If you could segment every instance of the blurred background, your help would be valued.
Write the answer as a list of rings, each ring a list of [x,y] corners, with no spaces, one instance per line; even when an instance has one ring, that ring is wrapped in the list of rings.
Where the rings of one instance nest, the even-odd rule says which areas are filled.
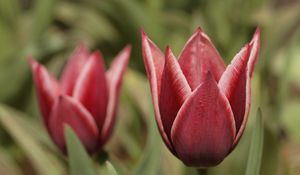
[[[264,145],[261,171],[261,175],[299,175],[300,169],[300,0],[294,0],[182,0],[0,0],[0,175],[61,175],[68,174],[67,159],[58,151],[49,138],[41,122],[31,75],[26,57],[30,55],[39,60],[54,74],[58,77],[72,50],[80,43],[86,43],[92,50],[101,49],[108,67],[112,58],[127,44],[131,43],[133,47],[129,68],[125,76],[119,110],[118,121],[113,135],[105,149],[108,153],[109,160],[120,174],[147,175],[195,175],[194,170],[186,167],[167,150],[158,133],[153,114],[152,102],[141,55],[140,28],[144,29],[152,39],[163,51],[168,43],[175,53],[179,54],[184,44],[199,25],[205,31],[214,43],[227,64],[244,44],[249,41],[257,25],[262,29],[260,57],[252,81],[252,107],[246,131],[236,149],[218,166],[209,170],[210,175],[219,174],[240,175],[245,173],[254,118],[258,106],[262,109],[265,128],[264,135]]]

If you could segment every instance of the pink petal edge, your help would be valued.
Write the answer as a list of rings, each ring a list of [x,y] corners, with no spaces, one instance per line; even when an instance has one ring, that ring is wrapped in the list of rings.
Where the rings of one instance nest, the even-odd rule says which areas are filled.
[[[246,95],[247,97],[246,90],[246,83],[247,79],[246,74],[246,67],[249,56],[249,49],[250,49],[249,45],[244,46],[241,50],[234,58],[228,66],[221,78],[219,82],[219,87],[221,90],[225,95],[229,101],[233,112],[234,114],[236,125],[237,131],[238,131],[245,115],[245,111]]]
[[[251,78],[254,68],[255,64],[257,61],[259,49],[259,43],[260,31],[258,27],[255,33],[251,42],[241,49],[241,50],[233,59],[231,63],[227,68],[221,78],[218,85],[222,92],[223,92],[230,102],[235,118],[237,131],[237,135],[233,145],[233,149],[238,142],[245,128],[246,123],[248,118],[250,108],[251,94]]]
[[[60,83],[61,83],[62,91],[66,94],[72,96],[75,85],[81,71],[88,59],[90,53],[86,46],[84,44],[80,44],[71,55],[63,72],[61,76]]]
[[[171,139],[171,134],[170,136],[172,126],[178,111],[186,99],[191,93],[191,89],[183,73],[177,60],[169,47],[167,47],[165,57],[165,64],[162,76],[161,88],[160,92],[159,103],[160,114],[165,133],[168,135],[169,139]]]
[[[252,41],[251,39],[250,45],[251,49],[250,56],[247,66],[247,76],[250,78],[247,78],[246,95],[247,93],[246,100],[246,104],[245,117],[241,124],[240,129],[237,133],[233,146],[233,148],[236,146],[240,139],[245,129],[249,114],[250,110],[251,96],[251,78],[256,64],[258,59],[260,47],[260,29],[261,28],[257,27],[254,35]]]
[[[148,79],[149,79],[152,98],[155,113],[155,117],[158,128],[164,142],[171,152],[175,155],[176,155],[175,151],[166,133],[165,133],[160,114],[159,105],[159,93],[161,84],[161,80],[163,69],[164,64],[165,61],[164,56],[160,49],[149,39],[147,35],[144,31],[145,30],[141,29],[142,49],[143,59]]]
[[[55,100],[58,96],[60,92],[59,85],[55,79],[55,78],[50,75],[45,67],[40,64],[35,60],[29,56],[28,61],[31,67],[34,81],[37,93],[38,100],[39,106],[43,119],[43,121],[47,129],[49,129],[48,124],[49,119],[51,110]]]
[[[109,70],[106,73],[106,77],[108,84],[108,88],[109,98],[107,108],[107,113],[106,117],[101,134],[101,144],[105,144],[110,137],[112,133],[113,128],[115,124],[119,98],[123,77],[127,68],[128,63],[129,61],[131,50],[131,46],[127,45],[114,59]]]

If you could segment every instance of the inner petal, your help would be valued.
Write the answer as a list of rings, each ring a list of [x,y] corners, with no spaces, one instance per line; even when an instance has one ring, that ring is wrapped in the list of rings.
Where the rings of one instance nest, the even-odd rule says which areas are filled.
[[[205,77],[205,75],[208,71],[211,72],[215,80],[218,82],[220,78],[226,67],[220,55],[206,34],[205,35],[199,27],[196,31],[187,42],[179,57],[179,63],[182,70],[192,90],[199,86]]]
[[[164,70],[162,76],[161,88],[159,101],[159,105],[161,117],[165,132],[170,137],[171,128],[177,114],[181,106],[187,97],[191,92],[191,90],[181,70],[177,60],[172,53],[170,49],[171,48],[167,48],[166,53],[166,58]]]

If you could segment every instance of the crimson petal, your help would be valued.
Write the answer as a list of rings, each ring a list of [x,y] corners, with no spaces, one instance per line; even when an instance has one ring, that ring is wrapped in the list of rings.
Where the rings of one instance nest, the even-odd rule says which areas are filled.
[[[59,86],[57,82],[48,72],[45,68],[45,67],[39,64],[38,62],[31,58],[28,58],[29,62],[31,66],[33,77],[37,92],[38,100],[44,123],[47,129],[48,129],[48,123],[51,110],[55,100],[58,96],[60,91]]]
[[[196,89],[200,85],[202,80],[205,79],[205,75],[207,71],[210,71],[214,77],[215,80],[218,81],[225,70],[225,65],[220,55],[206,34],[202,32],[202,31],[199,27],[196,31],[187,42],[179,57],[179,63],[184,74],[192,90]]]
[[[172,142],[179,157],[186,165],[191,166],[203,167],[216,165],[223,160],[231,148],[236,133],[233,114],[229,103],[227,99],[221,92],[218,87],[216,82],[210,73],[207,73],[206,78],[200,86],[196,88],[185,102],[179,112],[174,122],[171,133]]]
[[[167,135],[164,130],[164,127],[162,123],[159,107],[159,101],[161,82],[162,75],[165,62],[164,56],[163,54],[157,46],[151,41],[143,30],[141,31],[142,39],[142,51],[144,63],[146,70],[148,79],[149,79],[151,91],[152,98],[155,114],[155,116],[158,128],[163,140],[171,152],[175,154],[173,147]]]
[[[66,94],[71,96],[73,93],[74,87],[76,83],[78,77],[81,70],[85,64],[89,56],[89,52],[85,45],[81,44],[75,50],[70,57],[66,66],[62,74],[60,81],[61,83],[62,91]]]
[[[72,128],[79,138],[85,147],[89,152],[93,152],[97,149],[98,145],[98,141],[99,133],[96,123],[91,114],[77,101],[67,96],[59,96],[56,101],[51,112],[51,116],[49,122],[50,134],[55,142],[62,151],[66,152],[66,144],[64,136],[64,127],[67,123]]]
[[[103,144],[107,141],[110,136],[112,132],[113,127],[115,123],[116,118],[116,114],[118,103],[119,96],[122,82],[123,76],[127,67],[131,50],[131,46],[127,46],[119,53],[113,61],[111,67],[106,73],[106,77],[108,84],[108,88],[109,98],[108,102],[106,119],[101,132],[101,144]]]
[[[148,76],[150,80],[150,85],[153,92],[155,87],[158,90],[155,90],[155,95],[160,96],[161,82],[162,75],[164,67],[165,62],[164,55],[161,51],[148,37],[144,31],[142,31],[142,52],[144,60],[146,67],[147,76]]]
[[[241,50],[233,59],[231,63],[227,68],[221,78],[219,82],[219,87],[225,95],[229,101],[231,105],[232,110],[234,114],[237,132],[237,136],[235,140],[234,145],[235,146],[240,138],[245,128],[246,123],[248,118],[249,109],[250,109],[251,86],[251,82],[250,82],[254,67],[257,61],[259,50],[260,45],[259,41],[260,35],[260,31],[258,27],[253,37],[252,41],[243,48]]]
[[[91,114],[94,118],[100,131],[101,131],[103,124],[105,120],[108,101],[108,95],[107,84],[105,74],[105,69],[102,57],[100,52],[95,52],[89,57],[80,74],[74,88],[73,97],[79,100]]]
[[[164,69],[162,76],[161,88],[159,101],[159,105],[162,123],[164,127],[164,130],[170,139],[171,128],[177,114],[181,106],[186,99],[191,93],[191,89],[181,70],[177,60],[168,46],[166,52],[165,64]]]

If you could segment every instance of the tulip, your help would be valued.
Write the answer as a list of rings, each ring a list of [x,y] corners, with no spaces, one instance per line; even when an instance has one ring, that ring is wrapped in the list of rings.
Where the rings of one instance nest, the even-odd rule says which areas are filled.
[[[116,112],[122,79],[128,63],[131,48],[128,46],[119,53],[113,61],[110,69],[106,71],[101,53],[97,51],[91,54],[84,45],[80,45],[71,56],[65,68],[59,81],[49,74],[46,68],[30,57],[29,62],[31,66],[37,94],[38,101],[44,124],[49,134],[57,146],[64,152],[66,152],[66,142],[64,136],[64,126],[69,125],[77,135],[89,153],[93,153],[99,150],[107,141],[111,135],[116,118]]]
[[[198,28],[185,45],[180,55],[178,61],[168,46],[164,55],[142,30],[142,51],[148,79],[149,79],[156,120],[160,133],[164,142],[171,152],[187,166],[198,167],[203,168],[217,165],[233,150],[238,143],[244,131],[246,125],[250,107],[250,101],[251,79],[254,68],[257,61],[260,44],[260,31],[258,27],[250,43],[246,44],[233,59],[230,64],[226,67],[220,55],[207,35],[199,28]]]

